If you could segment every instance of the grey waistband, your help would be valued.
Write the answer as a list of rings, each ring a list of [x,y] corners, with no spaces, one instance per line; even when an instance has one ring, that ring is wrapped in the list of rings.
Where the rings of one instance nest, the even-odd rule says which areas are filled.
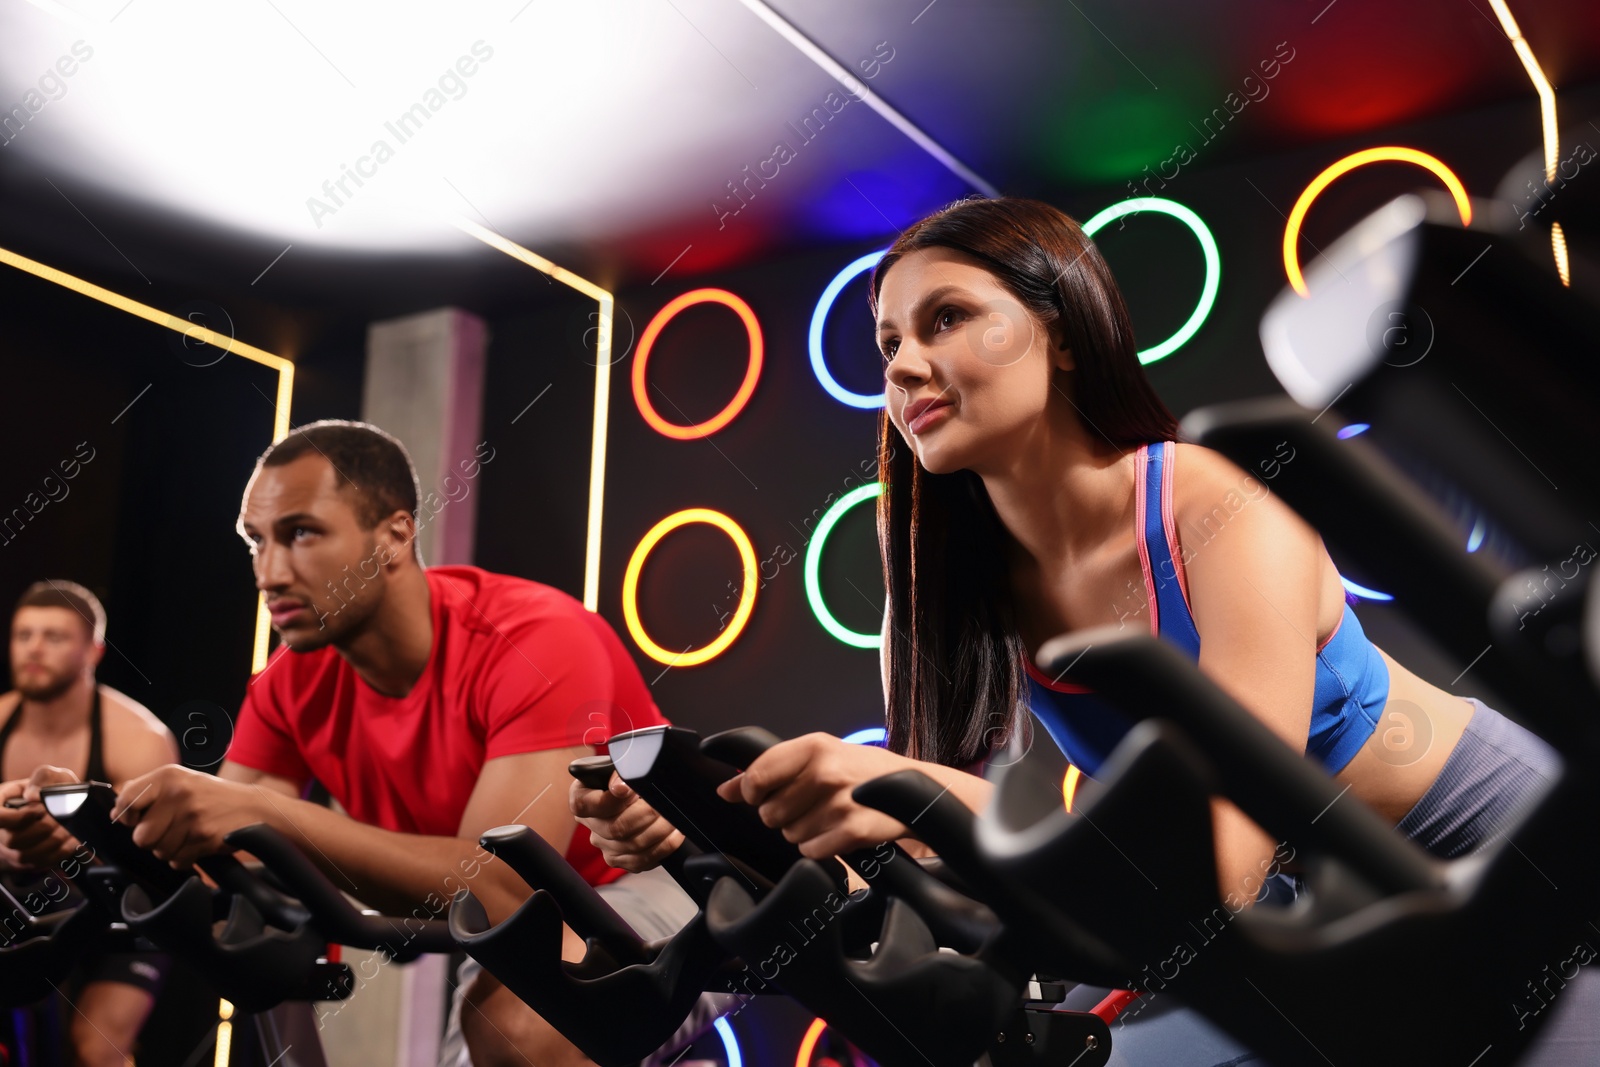
[[[1451,858],[1482,849],[1530,803],[1534,801],[1559,771],[1559,757],[1547,743],[1476,698],[1466,698],[1475,708],[1464,733],[1433,784],[1395,829],[1438,857]]]

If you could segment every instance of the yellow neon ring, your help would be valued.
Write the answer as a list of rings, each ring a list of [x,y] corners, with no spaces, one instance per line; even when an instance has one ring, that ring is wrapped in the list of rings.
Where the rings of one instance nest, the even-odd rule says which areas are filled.
[[[711,660],[727,649],[739,636],[753,611],[758,583],[757,561],[753,545],[748,536],[737,523],[725,514],[707,508],[691,508],[674,513],[661,520],[647,532],[633,552],[625,573],[622,595],[622,607],[627,628],[641,650],[658,662],[671,666],[694,666]],[[729,625],[716,639],[699,649],[675,653],[662,647],[648,636],[639,617],[637,599],[639,579],[646,559],[659,541],[674,529],[692,523],[705,523],[716,527],[728,535],[739,552],[743,567],[743,583],[738,604]]]
[[[714,288],[701,288],[682,294],[663,307],[650,322],[641,336],[632,371],[632,391],[639,411],[647,424],[664,436],[680,440],[690,440],[710,436],[727,425],[744,409],[754,392],[762,370],[764,346],[759,322],[749,304],[730,291]],[[672,423],[661,416],[650,402],[646,382],[646,366],[655,342],[666,325],[683,309],[701,303],[716,303],[730,308],[739,316],[746,330],[748,341],[746,373],[735,395],[721,411],[705,421],[691,425]]]
[[[1303,297],[1309,295],[1298,260],[1298,241],[1303,221],[1312,203],[1330,183],[1351,170],[1370,163],[1388,161],[1409,163],[1422,167],[1440,178],[1455,201],[1463,225],[1469,225],[1472,217],[1471,205],[1463,184],[1450,168],[1434,156],[1417,150],[1398,146],[1384,146],[1356,152],[1334,163],[1317,175],[1301,194],[1288,218],[1283,239],[1283,258],[1290,285]]]

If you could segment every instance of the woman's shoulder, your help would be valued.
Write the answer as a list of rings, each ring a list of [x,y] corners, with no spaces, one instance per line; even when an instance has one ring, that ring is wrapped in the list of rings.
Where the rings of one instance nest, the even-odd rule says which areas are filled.
[[[1268,484],[1286,461],[1278,455],[1266,455],[1256,462],[1254,470],[1242,468],[1224,454],[1197,444],[1178,442],[1175,446],[1171,471],[1165,476],[1171,479],[1172,508],[1177,526],[1214,535],[1222,525],[1238,525],[1241,514],[1249,517],[1243,524],[1256,530],[1258,535],[1268,538],[1290,536],[1288,527],[1303,528],[1303,520],[1282,501],[1275,499]]]
[[[1182,509],[1185,504],[1203,499],[1215,501],[1226,495],[1230,489],[1246,495],[1253,489],[1258,496],[1262,491],[1259,479],[1242,469],[1221,453],[1201,445],[1185,442],[1174,442],[1171,467],[1166,476],[1171,479],[1174,509]]]

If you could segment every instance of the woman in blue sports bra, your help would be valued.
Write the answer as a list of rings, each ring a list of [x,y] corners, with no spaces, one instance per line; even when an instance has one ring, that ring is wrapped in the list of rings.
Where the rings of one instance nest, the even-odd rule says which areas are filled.
[[[1368,641],[1318,534],[1266,487],[1294,454],[1285,446],[1246,471],[1204,447],[1176,442],[1178,424],[1143,374],[1123,300],[1102,257],[1077,224],[1053,207],[1025,199],[958,202],[908,229],[880,261],[873,278],[873,306],[886,367],[886,410],[881,424],[879,534],[888,590],[884,651],[888,750],[854,746],[819,733],[778,744],[722,789],[726,799],[748,802],[811,856],[826,856],[909,834],[906,826],[850,799],[855,784],[911,765],[978,810],[991,788],[972,772],[1034,713],[1080,772],[1093,776],[1130,724],[1066,675],[1047,679],[1032,665],[1040,645],[1056,635],[1102,625],[1141,627],[1184,650],[1223,689],[1423,848],[1447,858],[1474,850],[1556,771],[1557,757],[1541,740],[1475,699],[1453,695],[1417,676]],[[1213,801],[1220,889],[1225,899],[1249,895],[1272,864],[1275,841],[1227,801]],[[610,862],[632,869],[653,865],[682,839],[596,818],[587,822]],[[1189,1059],[1160,1055],[1161,1063],[1211,1063],[1188,1036]],[[1584,997],[1569,990],[1553,1010],[1576,1011]],[[1561,1043],[1556,1018],[1544,1043]]]
[[[1048,204],[1016,199],[962,201],[917,223],[884,255],[872,279],[879,346],[886,359],[886,404],[880,439],[880,544],[889,589],[884,658],[889,750],[869,750],[814,735],[788,742],[758,760],[735,788],[812,855],[832,854],[905,831],[896,822],[849,800],[849,787],[912,761],[977,808],[987,800],[988,784],[958,768],[975,768],[1017,729],[1028,707],[1079,770],[1091,777],[1131,724],[1067,676],[1046,679],[1033,664],[1036,652],[1052,636],[1098,626],[1142,627],[1179,647],[1240,703],[1423,847],[1448,858],[1480,846],[1515,804],[1554,772],[1555,755],[1542,741],[1478,701],[1454,695],[1423,680],[1368,641],[1317,532],[1269,491],[1270,480],[1295,457],[1285,445],[1244,471],[1208,448],[1177,442],[1177,421],[1151,387],[1139,363],[1125,306],[1106,263],[1075,222]],[[1274,840],[1224,801],[1214,814],[1221,892],[1234,894],[1273,857]]]

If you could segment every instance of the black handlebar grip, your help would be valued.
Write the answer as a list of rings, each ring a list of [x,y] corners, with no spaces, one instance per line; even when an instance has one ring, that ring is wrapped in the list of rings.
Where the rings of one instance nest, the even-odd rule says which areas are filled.
[[[569,774],[588,789],[604,790],[608,788],[614,769],[613,761],[609,755],[595,755],[574,759],[569,765]]]
[[[110,819],[110,813],[116,808],[117,796],[112,786],[102,782],[50,784],[39,789],[41,800],[52,818],[76,838],[87,844],[103,859],[112,863],[150,891],[153,900],[165,900],[180,889],[194,873],[177,871],[134,842],[132,825]]]
[[[781,739],[771,732],[759,727],[742,727],[721,732],[706,738],[701,743],[701,750],[705,755],[742,770],[747,767],[768,749],[780,743]]]

